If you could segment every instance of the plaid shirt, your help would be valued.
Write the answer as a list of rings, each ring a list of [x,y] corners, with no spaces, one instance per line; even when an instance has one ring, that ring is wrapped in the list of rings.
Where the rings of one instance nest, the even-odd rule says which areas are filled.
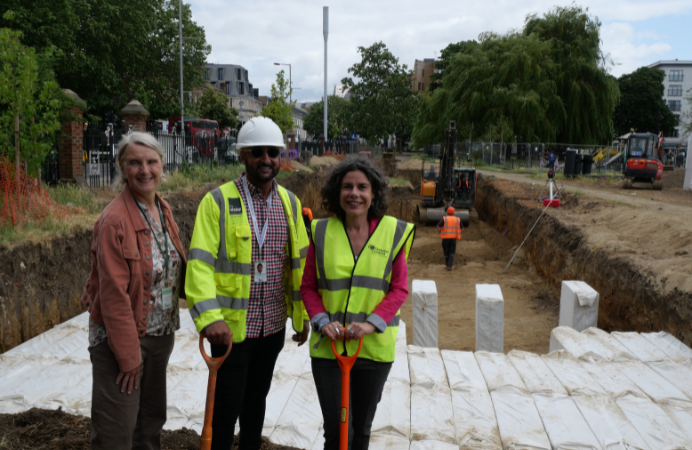
[[[285,211],[279,195],[276,180],[273,180],[271,210],[268,218],[267,211],[267,202],[264,198],[260,189],[248,182],[247,185],[252,198],[258,227],[261,231],[266,220],[270,220],[261,253],[256,237],[252,219],[248,210],[248,219],[250,223],[252,242],[252,262],[264,260],[267,279],[266,283],[254,283],[254,264],[253,266],[248,308],[246,322],[246,338],[254,338],[272,335],[284,329],[287,317],[287,308],[285,298],[284,275],[287,265],[288,224]],[[246,176],[243,172],[240,177],[234,181],[240,193],[243,202],[247,209],[248,200],[243,186]]]

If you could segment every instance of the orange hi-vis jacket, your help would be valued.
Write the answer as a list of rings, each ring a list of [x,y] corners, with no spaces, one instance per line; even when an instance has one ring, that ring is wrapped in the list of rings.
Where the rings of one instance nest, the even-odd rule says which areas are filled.
[[[458,186],[457,188],[461,190],[462,186],[466,188],[467,189],[471,188],[467,179],[459,179]]]
[[[444,223],[442,228],[440,232],[440,237],[443,239],[461,239],[462,228],[461,227],[461,222],[459,218],[451,215],[443,216]]]

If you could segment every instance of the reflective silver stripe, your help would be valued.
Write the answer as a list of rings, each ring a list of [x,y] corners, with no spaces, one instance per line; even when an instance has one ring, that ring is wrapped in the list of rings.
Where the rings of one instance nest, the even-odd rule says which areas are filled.
[[[408,224],[405,221],[397,220],[397,224],[395,230],[393,242],[389,257],[384,273],[384,280],[388,277],[391,272],[393,263],[394,252],[396,247],[401,240],[406,230]],[[388,285],[386,291],[384,292],[388,292]]]
[[[309,247],[307,246],[305,247],[304,247],[299,250],[300,256],[301,259],[307,257],[308,249]]]
[[[315,228],[315,232],[313,237],[314,241],[316,260],[316,267],[319,275],[318,282],[319,289],[326,289],[326,275],[324,262],[325,254],[325,250],[326,230],[328,223],[328,219],[322,219],[317,221]]]
[[[318,278],[318,288],[323,289],[334,292],[341,290],[346,290],[350,289],[351,285],[351,278],[335,279]]]
[[[220,230],[220,236],[218,258],[219,261],[228,261],[228,258],[226,246],[225,225],[225,200],[223,194],[218,186],[210,192],[213,198],[217,204],[219,208],[220,212],[219,222]]]
[[[232,274],[247,275],[251,275],[252,263],[244,263],[224,261],[218,260],[216,264],[215,269],[216,273]]]
[[[301,259],[299,258],[292,258],[291,261],[291,269],[295,269],[297,270],[301,269]]]
[[[247,310],[249,305],[249,298],[237,298],[229,297],[217,294],[217,299],[220,306],[224,308],[236,310]]]
[[[401,316],[397,315],[387,324],[388,327],[392,327],[393,326],[398,327],[400,324],[400,317]]]
[[[331,314],[329,314],[330,322],[337,321],[341,323],[352,323],[357,322],[361,323],[366,321],[369,316],[369,314],[362,312],[358,313],[348,312],[345,314],[342,312],[338,312]],[[387,322],[387,327],[395,326],[399,326],[400,322],[400,316],[396,315],[388,324]]]
[[[212,310],[220,308],[219,304],[216,298],[211,298],[196,303],[190,310],[190,313],[193,319],[198,317],[203,313]]]
[[[291,191],[287,190],[286,191],[288,195],[294,219],[294,222],[297,229],[298,223],[298,217],[299,215],[297,209],[297,201],[295,196]],[[300,214],[301,216],[302,218],[302,214]]]
[[[387,293],[389,288],[389,283],[384,279],[373,277],[358,275],[354,275],[352,278],[352,287],[365,288],[375,290],[379,290]]]
[[[292,301],[295,302],[302,302],[302,296],[300,292],[300,290],[294,290],[293,293],[293,297]]]
[[[213,267],[216,265],[216,258],[209,252],[205,250],[197,248],[193,248],[189,250],[188,258],[188,262],[194,260],[198,260],[203,262]]]

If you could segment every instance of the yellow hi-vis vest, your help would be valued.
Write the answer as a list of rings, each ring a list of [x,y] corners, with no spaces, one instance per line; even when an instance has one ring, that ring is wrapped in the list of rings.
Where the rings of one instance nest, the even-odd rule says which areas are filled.
[[[216,321],[225,320],[233,334],[233,342],[243,342],[246,336],[246,318],[249,301],[252,265],[252,236],[246,208],[234,182],[229,182],[206,194],[198,208],[188,259],[185,286],[189,311],[199,332]],[[309,243],[306,230],[302,222],[300,202],[292,192],[278,185],[278,192],[287,217],[289,238],[287,248],[288,260],[284,275],[285,296],[288,316],[292,319],[294,331],[301,332],[305,321],[309,320],[300,295],[300,287]]]
[[[390,216],[384,216],[368,239],[356,262],[343,222],[337,218],[314,220],[312,224],[312,235],[315,248],[318,290],[331,322],[339,320],[345,327],[352,322],[365,322],[368,317],[382,301],[388,292],[393,262],[403,249],[407,259],[412,244],[416,225],[402,221]],[[394,362],[395,344],[399,326],[400,316],[398,312],[382,334],[376,331],[363,337],[363,344],[359,357],[380,362]],[[318,346],[319,333],[312,333],[310,345],[310,353],[312,357],[335,359],[329,339],[323,339]],[[351,340],[346,342],[346,353],[351,356],[357,351],[358,340]],[[337,351],[342,355],[344,351],[343,340],[335,342]]]

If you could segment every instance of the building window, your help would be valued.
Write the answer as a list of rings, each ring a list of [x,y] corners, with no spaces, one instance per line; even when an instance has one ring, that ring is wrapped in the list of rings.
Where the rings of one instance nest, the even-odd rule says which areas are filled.
[[[418,82],[418,91],[422,90],[421,89],[421,84],[422,83]]]
[[[205,75],[205,80],[209,81],[211,78],[211,69],[207,68],[205,68],[205,72],[204,77]]]
[[[422,77],[425,77],[425,69],[422,69]]]
[[[669,81],[683,81],[683,71],[681,70],[671,70],[669,76]]]
[[[681,97],[683,92],[682,87],[682,85],[670,85],[668,91],[668,95],[671,96],[677,97]]]
[[[244,83],[240,82],[242,83],[239,83],[239,95],[244,95]]]
[[[218,68],[218,80],[224,80],[224,68]]]
[[[226,83],[226,94],[229,95],[231,94],[231,85],[230,83]]]
[[[678,138],[679,136],[679,130],[676,128],[670,133],[665,137],[674,138]]]
[[[681,100],[669,100],[669,107],[671,111],[681,111]]]
[[[245,77],[245,81],[249,81],[248,78],[248,71],[245,71],[244,73]]]
[[[239,69],[236,69],[237,80],[241,80],[242,79],[241,74],[241,69],[237,68]]]

